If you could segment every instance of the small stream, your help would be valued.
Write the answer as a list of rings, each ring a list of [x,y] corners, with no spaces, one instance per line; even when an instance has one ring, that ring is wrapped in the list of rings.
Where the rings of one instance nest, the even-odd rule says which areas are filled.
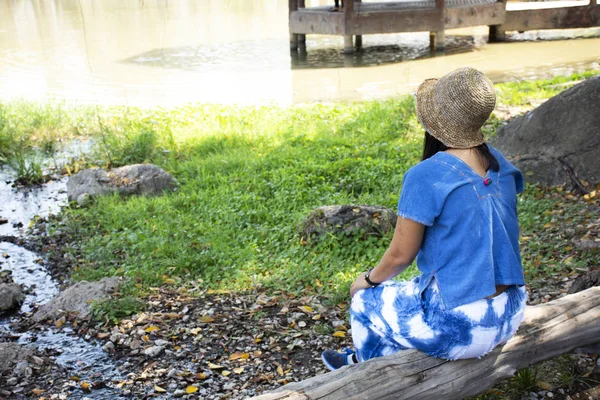
[[[86,341],[75,335],[71,329],[65,327],[59,332],[52,329],[30,331],[22,334],[13,331],[11,325],[26,317],[35,307],[46,303],[59,293],[59,285],[51,276],[45,265],[46,261],[44,257],[14,243],[18,238],[24,238],[30,223],[37,217],[45,217],[59,212],[61,207],[67,204],[66,186],[67,178],[61,177],[40,186],[29,188],[17,188],[13,186],[15,175],[13,171],[5,167],[0,169],[0,217],[7,218],[8,222],[0,226],[0,270],[10,270],[15,282],[24,286],[27,291],[26,297],[20,309],[8,315],[0,315],[0,338],[12,338],[19,337],[18,343],[25,345],[33,343],[39,349],[53,355],[55,363],[70,376],[77,376],[82,380],[92,382],[100,380],[104,382],[118,381],[124,378],[116,364],[98,344]],[[69,399],[114,399],[123,398],[120,389],[105,387],[87,394],[77,388],[69,395]],[[52,159],[52,163],[60,162],[88,151],[91,146],[89,142],[74,142]]]

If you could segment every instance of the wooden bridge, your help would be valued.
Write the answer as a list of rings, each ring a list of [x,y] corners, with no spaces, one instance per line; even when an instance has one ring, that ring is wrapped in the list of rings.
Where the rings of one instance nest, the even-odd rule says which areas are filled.
[[[507,8],[507,0],[411,0],[391,2],[363,2],[359,0],[346,0],[340,11],[333,11],[333,0],[331,6],[305,7],[305,0],[289,0],[290,49],[295,50],[305,48],[306,34],[340,35],[344,37],[344,53],[351,53],[362,46],[362,35],[423,31],[430,32],[430,42],[432,48],[440,49],[444,47],[445,30],[450,29],[485,25],[489,26],[490,41],[504,41],[506,31],[520,31],[550,29],[581,28],[600,26],[600,6],[596,0],[590,0],[589,4],[565,7],[552,7],[551,2],[543,2],[544,8],[524,9],[511,9],[512,2]]]

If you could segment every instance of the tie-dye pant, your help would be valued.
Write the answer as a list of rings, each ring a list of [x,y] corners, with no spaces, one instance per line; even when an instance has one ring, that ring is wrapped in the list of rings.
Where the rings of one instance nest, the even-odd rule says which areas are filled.
[[[400,282],[388,281],[375,288],[360,290],[353,296],[350,313],[353,342],[360,361],[391,354],[406,349],[416,349],[435,357],[453,360],[480,357],[488,353],[499,344],[504,343],[515,334],[523,318],[527,295],[525,287],[513,286],[494,298],[480,300],[448,310],[443,309],[438,287],[435,280],[419,295],[418,277],[411,281]]]

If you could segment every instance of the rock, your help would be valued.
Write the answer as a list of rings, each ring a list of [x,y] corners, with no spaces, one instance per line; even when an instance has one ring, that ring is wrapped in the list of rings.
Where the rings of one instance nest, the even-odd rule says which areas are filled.
[[[2,225],[8,223],[8,219],[6,218],[4,218],[0,217],[0,225]]]
[[[154,357],[161,353],[164,349],[164,347],[162,346],[153,346],[144,350],[144,354],[150,357]]]
[[[579,292],[595,286],[600,286],[600,268],[599,270],[591,271],[575,279],[568,293],[571,294]]]
[[[585,250],[593,250],[600,249],[600,241],[597,241],[589,239],[584,239],[576,241],[575,242],[575,246],[580,249]]]
[[[384,207],[370,206],[340,205],[335,206],[323,206],[315,209],[305,221],[302,228],[302,232],[305,238],[323,235],[328,233],[353,235],[362,232],[366,235],[382,236],[394,230],[397,217],[394,211]]]
[[[0,312],[5,312],[17,307],[22,303],[25,298],[20,285],[12,283],[0,283]]]
[[[175,397],[182,397],[186,395],[186,394],[185,390],[183,390],[179,389],[175,391],[174,394]]]
[[[592,183],[600,182],[600,159],[597,155],[600,148],[598,129],[600,125],[600,113],[591,111],[594,105],[600,103],[600,75],[586,80],[550,99],[535,109],[498,129],[496,136],[489,141],[514,162],[525,174],[526,180],[538,182],[544,185],[557,185],[574,182],[573,175],[577,176],[579,180],[585,180]]]
[[[25,347],[20,346],[19,344],[10,342],[0,343],[0,372],[8,371],[13,368],[13,365],[21,361],[23,361],[33,354],[32,350]]]
[[[139,339],[135,338],[134,338],[129,345],[130,349],[135,350],[140,348],[141,347],[141,343]]]
[[[13,370],[13,375],[22,378],[29,378],[33,373],[32,369],[27,361],[19,361],[15,367],[14,372]]]
[[[178,373],[177,369],[173,368],[171,369],[170,369],[167,375],[168,378],[174,378],[177,374]]]
[[[127,195],[159,195],[166,191],[174,190],[178,184],[176,180],[169,174],[155,165],[151,164],[135,164],[118,168],[108,171],[97,168],[88,169],[84,170],[69,178],[67,185],[68,201],[88,201],[82,195],[87,194],[92,197],[102,195],[111,194],[116,192]]]
[[[109,341],[107,343],[102,346],[102,349],[107,352],[110,353],[114,352],[115,348],[115,346],[113,342]]]
[[[113,292],[119,287],[119,281],[117,277],[108,277],[94,282],[80,281],[59,294],[48,303],[42,306],[32,317],[33,322],[39,322],[51,318],[55,318],[64,312],[77,314],[78,318],[83,319],[89,319],[91,311],[92,303],[96,301],[108,299]]]
[[[9,284],[14,283],[12,276],[12,271],[8,270],[0,270],[0,283],[4,283]]]
[[[92,198],[90,194],[88,193],[84,193],[80,195],[79,195],[76,200],[78,204],[82,207],[86,207],[91,204],[92,200]]]

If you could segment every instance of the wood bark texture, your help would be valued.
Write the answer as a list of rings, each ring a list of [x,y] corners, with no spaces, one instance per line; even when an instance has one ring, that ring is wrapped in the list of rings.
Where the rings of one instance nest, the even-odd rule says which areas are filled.
[[[258,396],[255,400],[286,400],[341,399],[345,400],[388,399],[460,399],[482,393],[502,379],[510,377],[518,370],[581,347],[600,342],[600,287],[595,287],[540,305],[527,307],[524,320],[517,334],[504,345],[480,359],[449,361],[434,358],[415,350],[402,351],[393,355],[374,359],[302,381],[286,385],[274,392]]]

